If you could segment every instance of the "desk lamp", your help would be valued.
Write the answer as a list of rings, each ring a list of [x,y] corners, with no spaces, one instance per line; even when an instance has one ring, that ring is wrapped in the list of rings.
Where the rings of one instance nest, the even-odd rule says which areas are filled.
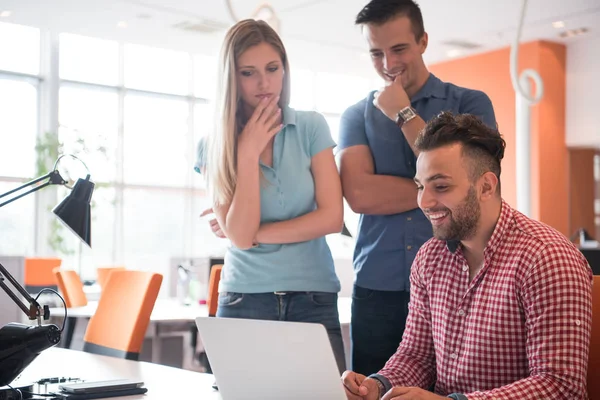
[[[37,320],[37,325],[31,325],[16,323],[9,323],[0,329],[0,387],[8,385],[43,351],[59,343],[61,338],[61,332],[55,324],[42,325],[42,319],[46,320],[50,317],[48,306],[41,307],[37,301],[38,296],[34,299],[0,263],[0,286],[27,316],[31,320]],[[81,162],[87,168],[81,159],[69,154],[64,154],[58,158],[52,171],[17,188],[0,195],[0,199],[30,186],[36,185],[29,190],[1,203],[0,208],[26,195],[41,189],[49,185],[63,185],[71,189],[71,193],[53,209],[53,213],[79,238],[91,247],[91,238],[90,225],[91,221],[90,208],[90,203],[94,185],[90,180],[89,170],[85,179],[78,179],[75,185],[70,188],[57,170],[58,162],[65,156],[70,156]],[[11,283],[18,293],[24,297],[28,306],[10,289],[5,280]],[[43,289],[40,294],[45,291],[53,291],[49,289]]]

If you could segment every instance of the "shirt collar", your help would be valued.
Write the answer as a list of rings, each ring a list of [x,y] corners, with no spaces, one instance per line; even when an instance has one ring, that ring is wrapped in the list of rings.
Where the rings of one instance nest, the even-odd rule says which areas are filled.
[[[283,118],[282,121],[284,125],[284,126],[289,125],[296,125],[296,111],[288,106],[285,106],[282,110],[283,114]]]
[[[447,97],[444,83],[438,78],[434,74],[430,73],[428,79],[418,92],[411,98],[411,102],[416,102],[422,99],[432,97],[443,99]]]
[[[486,258],[492,254],[502,243],[504,237],[513,218],[513,210],[503,199],[501,202],[501,212],[491,237],[484,251],[484,257]],[[450,240],[446,242],[448,250],[454,254],[460,246],[460,240]]]

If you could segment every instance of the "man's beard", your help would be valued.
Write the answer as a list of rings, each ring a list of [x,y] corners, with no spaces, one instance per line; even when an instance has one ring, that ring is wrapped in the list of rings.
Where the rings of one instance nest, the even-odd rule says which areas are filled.
[[[435,210],[435,212],[449,212],[449,223],[441,226],[433,226],[433,233],[435,238],[446,241],[456,241],[467,240],[471,238],[476,234],[478,222],[481,214],[481,209],[476,194],[474,186],[471,186],[463,202],[452,211],[448,209],[440,210]]]

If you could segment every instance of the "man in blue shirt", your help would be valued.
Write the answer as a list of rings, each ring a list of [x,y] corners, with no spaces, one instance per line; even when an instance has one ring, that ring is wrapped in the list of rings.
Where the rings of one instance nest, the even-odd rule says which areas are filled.
[[[380,370],[397,348],[401,340],[408,311],[410,267],[417,251],[432,235],[431,224],[417,206],[417,190],[414,180],[417,151],[413,147],[416,137],[427,121],[443,111],[474,114],[490,126],[497,127],[491,100],[484,93],[443,82],[428,71],[422,57],[428,42],[419,6],[413,0],[372,0],[357,15],[356,24],[360,25],[367,40],[374,68],[387,84],[381,90],[370,93],[367,97],[346,110],[341,118],[338,148],[338,156],[344,195],[353,211],[361,214],[354,255],[355,281],[353,293],[351,330],[352,346],[352,370],[367,376]]]

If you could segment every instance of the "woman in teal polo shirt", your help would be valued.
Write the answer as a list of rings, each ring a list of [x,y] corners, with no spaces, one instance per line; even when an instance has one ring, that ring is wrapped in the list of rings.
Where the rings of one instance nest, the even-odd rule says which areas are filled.
[[[337,306],[337,296],[340,286],[325,235],[342,231],[343,209],[341,184],[332,150],[335,145],[324,117],[316,112],[296,111],[289,107],[290,89],[290,70],[285,49],[276,32],[264,21],[244,20],[232,27],[227,33],[221,53],[217,127],[214,135],[209,138],[206,169],[215,215],[223,233],[232,243],[226,254],[219,289],[218,317],[244,318],[321,323],[327,330],[340,372],[345,370],[344,352]]]

